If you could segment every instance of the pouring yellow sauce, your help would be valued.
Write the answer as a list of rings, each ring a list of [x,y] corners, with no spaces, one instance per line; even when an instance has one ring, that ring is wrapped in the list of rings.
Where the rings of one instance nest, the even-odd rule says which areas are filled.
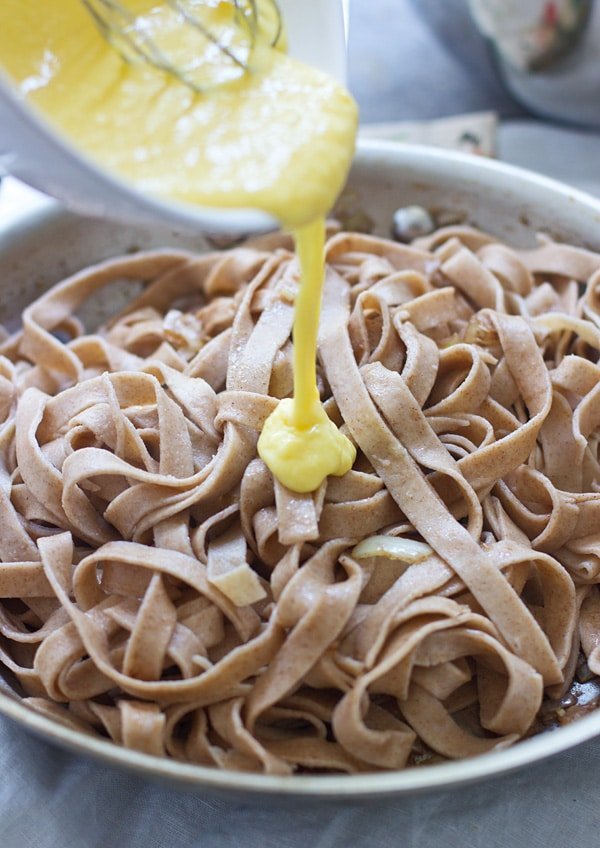
[[[294,398],[282,400],[266,423],[258,443],[259,454],[277,478],[294,492],[314,491],[329,474],[341,476],[352,467],[356,449],[327,416],[319,400],[316,378],[316,348],[324,265],[324,218],[344,184],[353,154],[358,110],[350,95],[330,77],[283,54],[282,39],[273,47],[275,25],[271,2],[260,0],[256,38],[245,41],[234,19],[235,5],[216,1],[196,7],[206,25],[242,62],[228,61],[209,39],[202,39],[163,3],[147,0],[127,0],[126,4],[161,50],[177,67],[190,68],[195,87],[146,63],[125,60],[103,36],[81,0],[2,0],[0,7],[0,66],[20,93],[83,153],[155,197],[208,206],[261,209],[278,218],[284,227],[294,230],[301,275],[294,326]]]
[[[295,230],[295,235],[302,280],[295,306],[294,337],[294,398],[282,400],[265,423],[258,444],[259,455],[281,483],[294,491],[302,493],[314,491],[328,475],[341,476],[351,468],[357,455],[354,446],[337,428],[327,415],[320,401],[316,378],[316,350],[324,267],[324,220],[321,216],[313,222]]]

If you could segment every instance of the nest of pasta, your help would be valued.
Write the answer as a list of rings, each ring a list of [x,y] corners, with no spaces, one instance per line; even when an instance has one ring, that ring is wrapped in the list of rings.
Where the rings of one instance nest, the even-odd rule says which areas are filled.
[[[600,416],[600,254],[546,240],[532,250],[514,250],[473,229],[453,227],[406,246],[366,235],[338,233],[329,238],[318,364],[320,392],[328,414],[358,447],[355,468],[309,495],[293,494],[275,481],[255,450],[262,425],[279,400],[292,392],[291,333],[299,269],[285,236],[202,256],[172,251],[144,253],[95,266],[52,288],[23,313],[23,330],[3,343],[0,361],[0,660],[18,681],[25,703],[65,724],[148,753],[219,767],[287,774],[297,770],[360,771],[403,768],[424,758],[457,758],[505,747],[532,731],[545,698],[558,699],[569,690],[582,648],[592,674],[600,672],[600,505],[598,447]],[[142,293],[101,328],[88,333],[76,315],[88,299],[120,279],[144,284]]]

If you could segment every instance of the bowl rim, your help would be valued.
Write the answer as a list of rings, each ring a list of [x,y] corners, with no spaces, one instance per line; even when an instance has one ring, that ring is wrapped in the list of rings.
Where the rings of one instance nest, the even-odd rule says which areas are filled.
[[[568,203],[573,210],[576,206],[586,207],[596,223],[600,224],[600,198],[559,180],[517,165],[510,164],[497,159],[459,151],[424,145],[368,137],[368,127],[365,136],[359,134],[353,166],[379,157],[385,163],[395,158],[397,167],[401,165],[409,169],[413,163],[422,169],[426,163],[429,173],[435,174],[445,170],[450,166],[455,166],[457,172],[462,174],[464,182],[474,184],[482,182],[478,175],[485,175],[493,188],[502,188],[508,193],[525,188],[538,191],[548,196],[553,195],[555,200],[560,198]],[[598,244],[600,250],[600,238]]]
[[[118,746],[108,740],[90,736],[65,726],[22,704],[12,696],[0,692],[0,714],[16,722],[45,741],[100,761],[109,766],[117,766],[148,778],[199,791],[242,793],[258,798],[268,795],[284,797],[297,796],[316,799],[372,799],[453,789],[485,779],[502,776],[525,766],[535,764],[589,741],[600,734],[600,710],[560,728],[527,739],[510,748],[473,757],[430,766],[414,767],[396,771],[352,774],[279,776],[223,770],[150,755]]]
[[[600,734],[600,709],[567,725],[524,740],[512,747],[467,759],[448,762],[429,767],[414,767],[398,771],[334,775],[292,775],[288,777],[229,771],[149,755],[120,747],[105,739],[92,737],[67,727],[21,703],[17,697],[0,690],[0,713],[47,741],[115,766],[139,773],[146,777],[197,790],[224,794],[243,793],[257,799],[265,795],[331,799],[372,799],[454,788],[486,778],[503,775],[514,770],[546,759],[592,739]],[[535,188],[556,200],[564,200],[600,221],[600,200],[552,179],[518,167],[457,152],[377,140],[359,140],[356,162],[361,165],[375,165],[379,157],[385,162],[393,159],[396,167],[410,169],[411,164],[436,170],[454,165],[469,179],[481,182],[482,175],[492,183],[509,180],[517,188]],[[53,203],[43,201],[39,209],[0,224],[0,248],[51,223],[75,216]]]

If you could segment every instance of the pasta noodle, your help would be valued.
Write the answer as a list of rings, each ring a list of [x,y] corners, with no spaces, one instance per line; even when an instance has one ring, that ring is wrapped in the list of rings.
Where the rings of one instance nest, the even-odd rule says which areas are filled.
[[[544,697],[558,699],[570,689],[581,647],[591,672],[600,674],[600,379],[600,254],[543,239],[531,250],[513,250],[477,230],[451,226],[408,245],[341,231],[328,239],[326,282],[319,341],[319,384],[326,411],[358,448],[353,470],[308,494],[291,493],[275,480],[257,455],[257,440],[266,417],[292,389],[292,317],[299,271],[287,236],[270,236],[229,251],[197,256],[176,250],[142,253],[94,266],[53,287],[23,312],[23,330],[3,343],[0,352],[0,660],[19,683],[25,703],[69,726],[148,753],[224,768],[287,774],[300,770],[355,771],[404,768],[421,760],[466,757],[512,744],[535,728]],[[119,280],[142,283],[142,292],[106,325],[89,333],[77,315],[87,300]]]

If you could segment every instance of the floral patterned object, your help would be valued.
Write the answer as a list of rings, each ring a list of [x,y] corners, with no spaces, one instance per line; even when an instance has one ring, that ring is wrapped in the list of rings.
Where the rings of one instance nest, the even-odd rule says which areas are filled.
[[[587,22],[593,0],[495,0],[469,0],[476,21],[483,33],[490,39],[505,59],[514,66],[525,71],[535,71],[545,67],[571,49],[577,42]]]

